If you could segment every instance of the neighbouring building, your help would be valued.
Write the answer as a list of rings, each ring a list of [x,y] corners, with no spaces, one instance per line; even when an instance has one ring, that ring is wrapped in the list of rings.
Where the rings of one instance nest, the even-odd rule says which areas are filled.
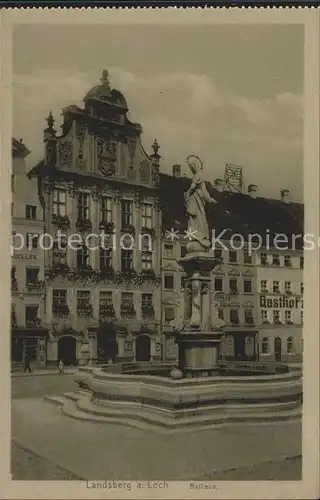
[[[141,143],[142,128],[139,124],[130,122],[127,116],[128,108],[126,100],[120,92],[110,87],[108,73],[104,71],[99,85],[92,88],[84,97],[84,107],[70,106],[63,110],[62,136],[55,133],[53,115],[48,116],[48,126],[44,131],[44,159],[31,170],[30,177],[39,179],[39,199],[44,211],[46,232],[51,234],[54,241],[52,249],[45,251],[45,268],[47,284],[46,305],[46,320],[49,328],[48,363],[55,363],[61,358],[67,365],[114,360],[156,360],[161,358],[161,328],[160,245],[161,218],[159,198],[159,145],[154,141],[151,154],[147,154]],[[67,237],[77,234],[77,243],[67,244]],[[101,244],[101,233],[106,243]]]
[[[47,330],[45,324],[44,254],[40,247],[39,242],[44,230],[43,209],[39,203],[36,179],[31,180],[27,179],[25,160],[30,152],[20,139],[20,141],[12,138],[12,171],[11,178],[12,200],[12,247],[13,245],[11,276],[12,304],[11,319],[11,358],[13,366],[20,365],[27,353],[32,365],[44,367],[46,363]]]
[[[270,218],[274,218],[278,234],[284,235],[283,248],[278,243],[278,248],[266,247],[260,249],[257,256],[257,275],[259,296],[258,300],[259,314],[258,318],[259,324],[259,354],[260,360],[270,360],[280,362],[302,362],[303,340],[303,302],[304,284],[303,279],[304,255],[302,242],[304,213],[303,205],[290,201],[288,190],[283,189],[280,194],[280,200],[269,200]]]

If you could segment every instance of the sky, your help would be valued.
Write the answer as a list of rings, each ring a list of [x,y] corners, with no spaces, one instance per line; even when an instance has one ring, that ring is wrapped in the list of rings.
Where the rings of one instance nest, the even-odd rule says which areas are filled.
[[[187,173],[186,158],[189,154],[197,154],[204,163],[204,177],[210,181],[223,176],[226,162],[242,166],[245,186],[257,184],[259,196],[279,198],[281,189],[289,189],[291,200],[303,201],[303,27],[299,25],[103,25],[37,25],[23,24],[15,27],[13,39],[13,136],[22,139],[31,152],[28,158],[29,169],[43,157],[42,132],[46,125],[45,119],[51,109],[56,121],[55,126],[60,134],[62,108],[71,104],[82,106],[85,93],[98,83],[103,69],[108,69],[111,86],[124,94],[129,108],[128,119],[143,126],[142,143],[147,152],[151,152],[151,144],[156,137],[160,146],[162,172],[171,172],[173,164],[181,164],[183,173]]]

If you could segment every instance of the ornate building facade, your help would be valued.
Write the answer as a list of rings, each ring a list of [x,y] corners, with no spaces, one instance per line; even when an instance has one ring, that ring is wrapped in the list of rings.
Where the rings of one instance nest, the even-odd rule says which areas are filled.
[[[46,321],[49,332],[48,349],[48,363],[56,363],[60,358],[68,365],[107,360],[155,360],[161,358],[161,311],[160,264],[161,218],[159,198],[159,146],[155,140],[150,156],[144,151],[141,141],[142,127],[127,118],[128,107],[124,96],[117,90],[111,89],[107,72],[103,71],[100,84],[91,89],[84,98],[84,108],[69,106],[63,110],[62,136],[57,136],[52,115],[47,118],[48,126],[44,131],[44,159],[32,169],[30,176],[38,179],[39,199],[44,211],[45,230],[52,238],[52,244],[45,252],[45,269],[47,286],[46,303]]]
[[[44,230],[43,211],[37,195],[37,183],[35,179],[29,180],[26,175],[26,167],[25,160],[30,152],[20,139],[20,141],[12,138],[12,170],[11,179],[12,201],[12,257],[11,280],[12,301],[11,322],[11,358],[13,367],[18,366],[23,363],[26,353],[33,366],[45,367],[46,363],[46,352],[47,332],[45,328],[45,310],[44,261],[44,253],[41,249],[40,243]]]

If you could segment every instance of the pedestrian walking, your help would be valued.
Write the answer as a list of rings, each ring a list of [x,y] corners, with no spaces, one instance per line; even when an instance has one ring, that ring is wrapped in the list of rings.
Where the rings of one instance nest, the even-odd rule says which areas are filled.
[[[28,370],[30,374],[32,372],[30,364],[30,360],[29,359],[28,354],[26,351],[25,357],[24,368],[24,372],[26,372]]]
[[[59,373],[62,374],[64,373],[64,364],[62,359],[61,358],[58,365],[59,369]]]

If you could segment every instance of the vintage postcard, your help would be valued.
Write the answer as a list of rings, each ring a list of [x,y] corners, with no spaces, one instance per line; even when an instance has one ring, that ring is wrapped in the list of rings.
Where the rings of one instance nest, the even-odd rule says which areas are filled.
[[[319,497],[319,94],[320,15],[317,9],[187,9],[2,9],[1,14],[1,308],[2,339],[1,360],[1,496],[6,499],[123,498],[311,499]]]

